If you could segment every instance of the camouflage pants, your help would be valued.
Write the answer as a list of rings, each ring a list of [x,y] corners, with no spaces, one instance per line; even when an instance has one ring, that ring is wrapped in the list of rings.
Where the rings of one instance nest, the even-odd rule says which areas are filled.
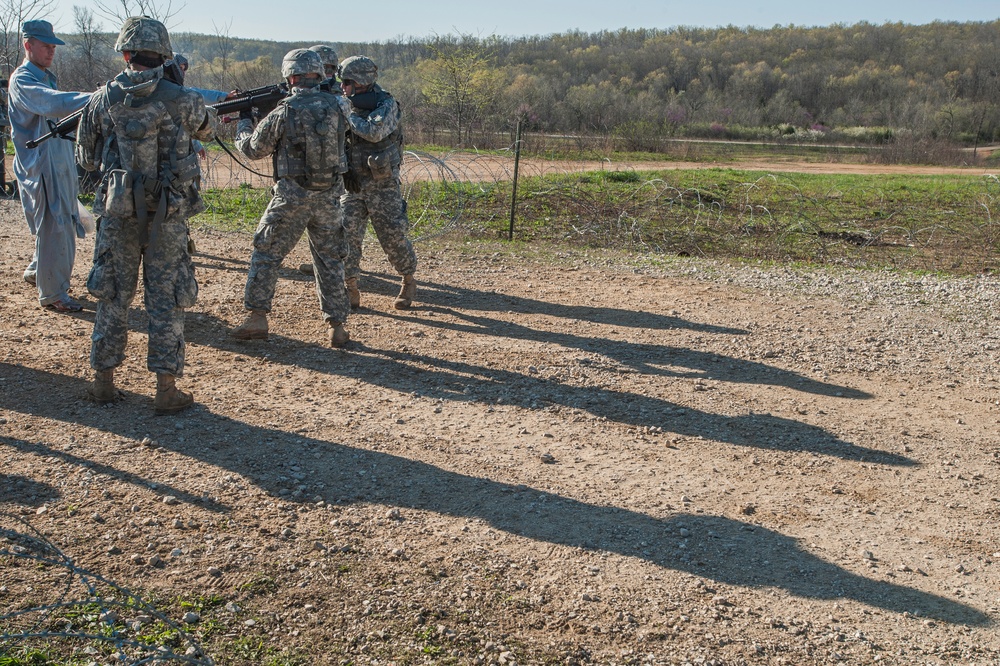
[[[153,372],[182,376],[184,365],[184,308],[193,306],[197,298],[198,288],[190,255],[187,250],[187,226],[185,216],[168,215],[154,234],[149,245],[142,248],[139,239],[139,228],[136,220],[110,217],[102,217],[96,239],[94,263],[87,280],[88,291],[99,300],[92,338],[90,365],[98,371],[116,368],[124,362],[128,328],[128,311],[136,294],[140,265],[143,273],[144,303],[148,316],[147,369]]]
[[[300,239],[303,232],[307,232],[313,262],[317,293],[325,322],[346,323],[350,308],[344,284],[344,259],[348,253],[342,218],[338,188],[317,192],[306,190],[290,180],[283,179],[274,186],[272,198],[258,225],[254,238],[254,248],[245,290],[244,305],[249,310],[271,311],[280,265]]]
[[[362,191],[348,193],[343,196],[344,224],[348,238],[350,253],[345,264],[345,273],[348,278],[359,276],[364,234],[370,219],[381,246],[391,264],[399,275],[413,274],[417,267],[417,258],[407,234],[409,227],[406,211],[406,203],[402,196],[398,168],[394,168],[391,178],[377,180],[366,174],[357,175]]]

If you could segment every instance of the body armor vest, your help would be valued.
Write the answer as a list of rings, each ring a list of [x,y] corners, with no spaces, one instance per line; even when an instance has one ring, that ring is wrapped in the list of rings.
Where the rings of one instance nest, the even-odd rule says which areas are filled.
[[[398,168],[402,164],[403,143],[404,139],[401,125],[397,125],[396,129],[388,136],[377,142],[366,141],[352,134],[350,138],[349,155],[351,170],[357,173],[365,173],[372,170],[375,164]],[[360,116],[366,118],[387,99],[392,99],[392,95],[375,85],[372,91],[354,96],[361,98],[356,106],[352,101],[353,111]],[[398,102],[396,106],[397,119],[402,114]]]
[[[279,104],[285,106],[285,120],[284,137],[275,153],[274,161],[276,178],[290,178],[306,189],[313,190],[325,190],[335,185],[337,176],[347,171],[344,158],[346,125],[336,100],[332,94],[318,90],[313,94],[293,95],[282,100]]]
[[[141,97],[131,95],[113,82],[108,84],[107,93],[113,132],[106,145],[102,159],[105,169],[119,169],[127,173],[131,181],[145,190],[146,208],[152,211],[158,207],[167,190],[182,194],[184,186],[200,177],[198,155],[192,151],[191,138],[178,118],[177,101],[181,94],[181,87],[169,81],[161,80],[151,94]],[[135,203],[140,209],[138,197]]]
[[[103,213],[117,217],[136,219],[139,229],[139,240],[142,245],[155,246],[161,224],[172,207],[179,205],[192,190],[196,193],[200,175],[198,155],[192,151],[191,137],[180,120],[176,105],[184,90],[175,83],[162,79],[135,86],[121,76],[107,85],[108,114],[112,127],[102,152],[103,182]],[[155,86],[148,95],[134,95],[126,86],[133,90]]]

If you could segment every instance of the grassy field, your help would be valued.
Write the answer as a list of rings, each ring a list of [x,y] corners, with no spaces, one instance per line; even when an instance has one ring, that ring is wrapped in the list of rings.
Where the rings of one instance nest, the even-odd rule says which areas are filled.
[[[591,248],[613,248],[655,254],[708,257],[729,260],[760,260],[970,274],[994,271],[1000,246],[1000,180],[995,176],[776,174],[714,167],[660,172],[602,171],[521,178],[512,238],[519,242],[569,244]],[[444,232],[461,235],[468,240],[507,238],[510,231],[511,182],[502,181],[482,183],[413,183],[406,189],[414,238],[420,241]],[[269,190],[246,187],[205,192],[210,210],[194,220],[194,226],[252,231],[269,198]]]

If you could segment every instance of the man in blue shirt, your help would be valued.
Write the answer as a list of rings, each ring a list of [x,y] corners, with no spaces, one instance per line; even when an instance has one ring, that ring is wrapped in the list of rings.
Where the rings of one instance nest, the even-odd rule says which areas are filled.
[[[15,152],[13,168],[20,187],[22,205],[29,229],[36,238],[34,255],[24,274],[24,279],[37,287],[40,305],[61,312],[77,312],[83,307],[68,294],[75,255],[77,237],[83,238],[85,233],[78,212],[78,181],[73,142],[55,138],[28,150],[26,142],[49,132],[48,120],[57,120],[82,108],[90,98],[90,93],[57,91],[56,76],[50,70],[57,46],[65,43],[56,37],[49,21],[31,20],[22,25],[25,60],[13,73],[9,83],[9,113]]]

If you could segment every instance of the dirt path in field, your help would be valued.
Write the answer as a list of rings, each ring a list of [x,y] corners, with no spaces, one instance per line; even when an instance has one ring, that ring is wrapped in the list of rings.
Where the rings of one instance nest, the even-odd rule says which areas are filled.
[[[522,158],[518,168],[522,177],[559,173],[574,173],[604,170],[615,171],[660,171],[715,168],[784,173],[952,175],[982,175],[995,174],[998,170],[979,167],[956,167],[864,164],[837,162],[805,162],[797,159],[781,160],[742,160],[730,162],[643,161],[629,162],[613,162],[609,160],[548,160],[537,158]],[[421,180],[440,180],[477,182],[508,181],[513,177],[514,162],[512,157],[489,154],[456,153],[436,155],[419,152],[407,152],[404,157],[402,173],[404,181]],[[212,151],[206,170],[207,187],[229,187],[241,182],[247,182],[256,187],[264,187],[270,184],[271,167],[269,161],[250,162],[241,158],[242,165],[237,163],[228,155],[220,151]],[[243,164],[259,173],[250,173]]]
[[[200,299],[187,315],[187,371],[181,383],[196,392],[197,406],[177,418],[152,416],[153,379],[145,367],[145,318],[137,297],[126,363],[116,375],[123,400],[102,408],[84,400],[94,305],[83,290],[93,240],[80,241],[74,289],[88,307],[76,317],[42,310],[21,276],[32,250],[16,201],[0,203],[0,510],[21,517],[83,568],[154,599],[218,664],[671,664],[983,664],[1000,662],[1000,528],[997,279],[954,280],[839,271],[739,268],[703,261],[662,259],[655,267],[611,252],[514,249],[446,239],[420,246],[419,301],[411,311],[392,310],[397,284],[377,248],[367,247],[362,308],[347,324],[353,338],[347,350],[329,349],[311,278],[288,268],[279,283],[269,342],[237,343],[225,335],[240,320],[250,236],[197,233]],[[45,577],[49,571],[0,554],[0,613],[56,599],[65,588]],[[124,610],[112,622],[126,634],[144,621]],[[308,260],[302,243],[286,265]],[[64,650],[81,646],[55,637],[49,644]]]

